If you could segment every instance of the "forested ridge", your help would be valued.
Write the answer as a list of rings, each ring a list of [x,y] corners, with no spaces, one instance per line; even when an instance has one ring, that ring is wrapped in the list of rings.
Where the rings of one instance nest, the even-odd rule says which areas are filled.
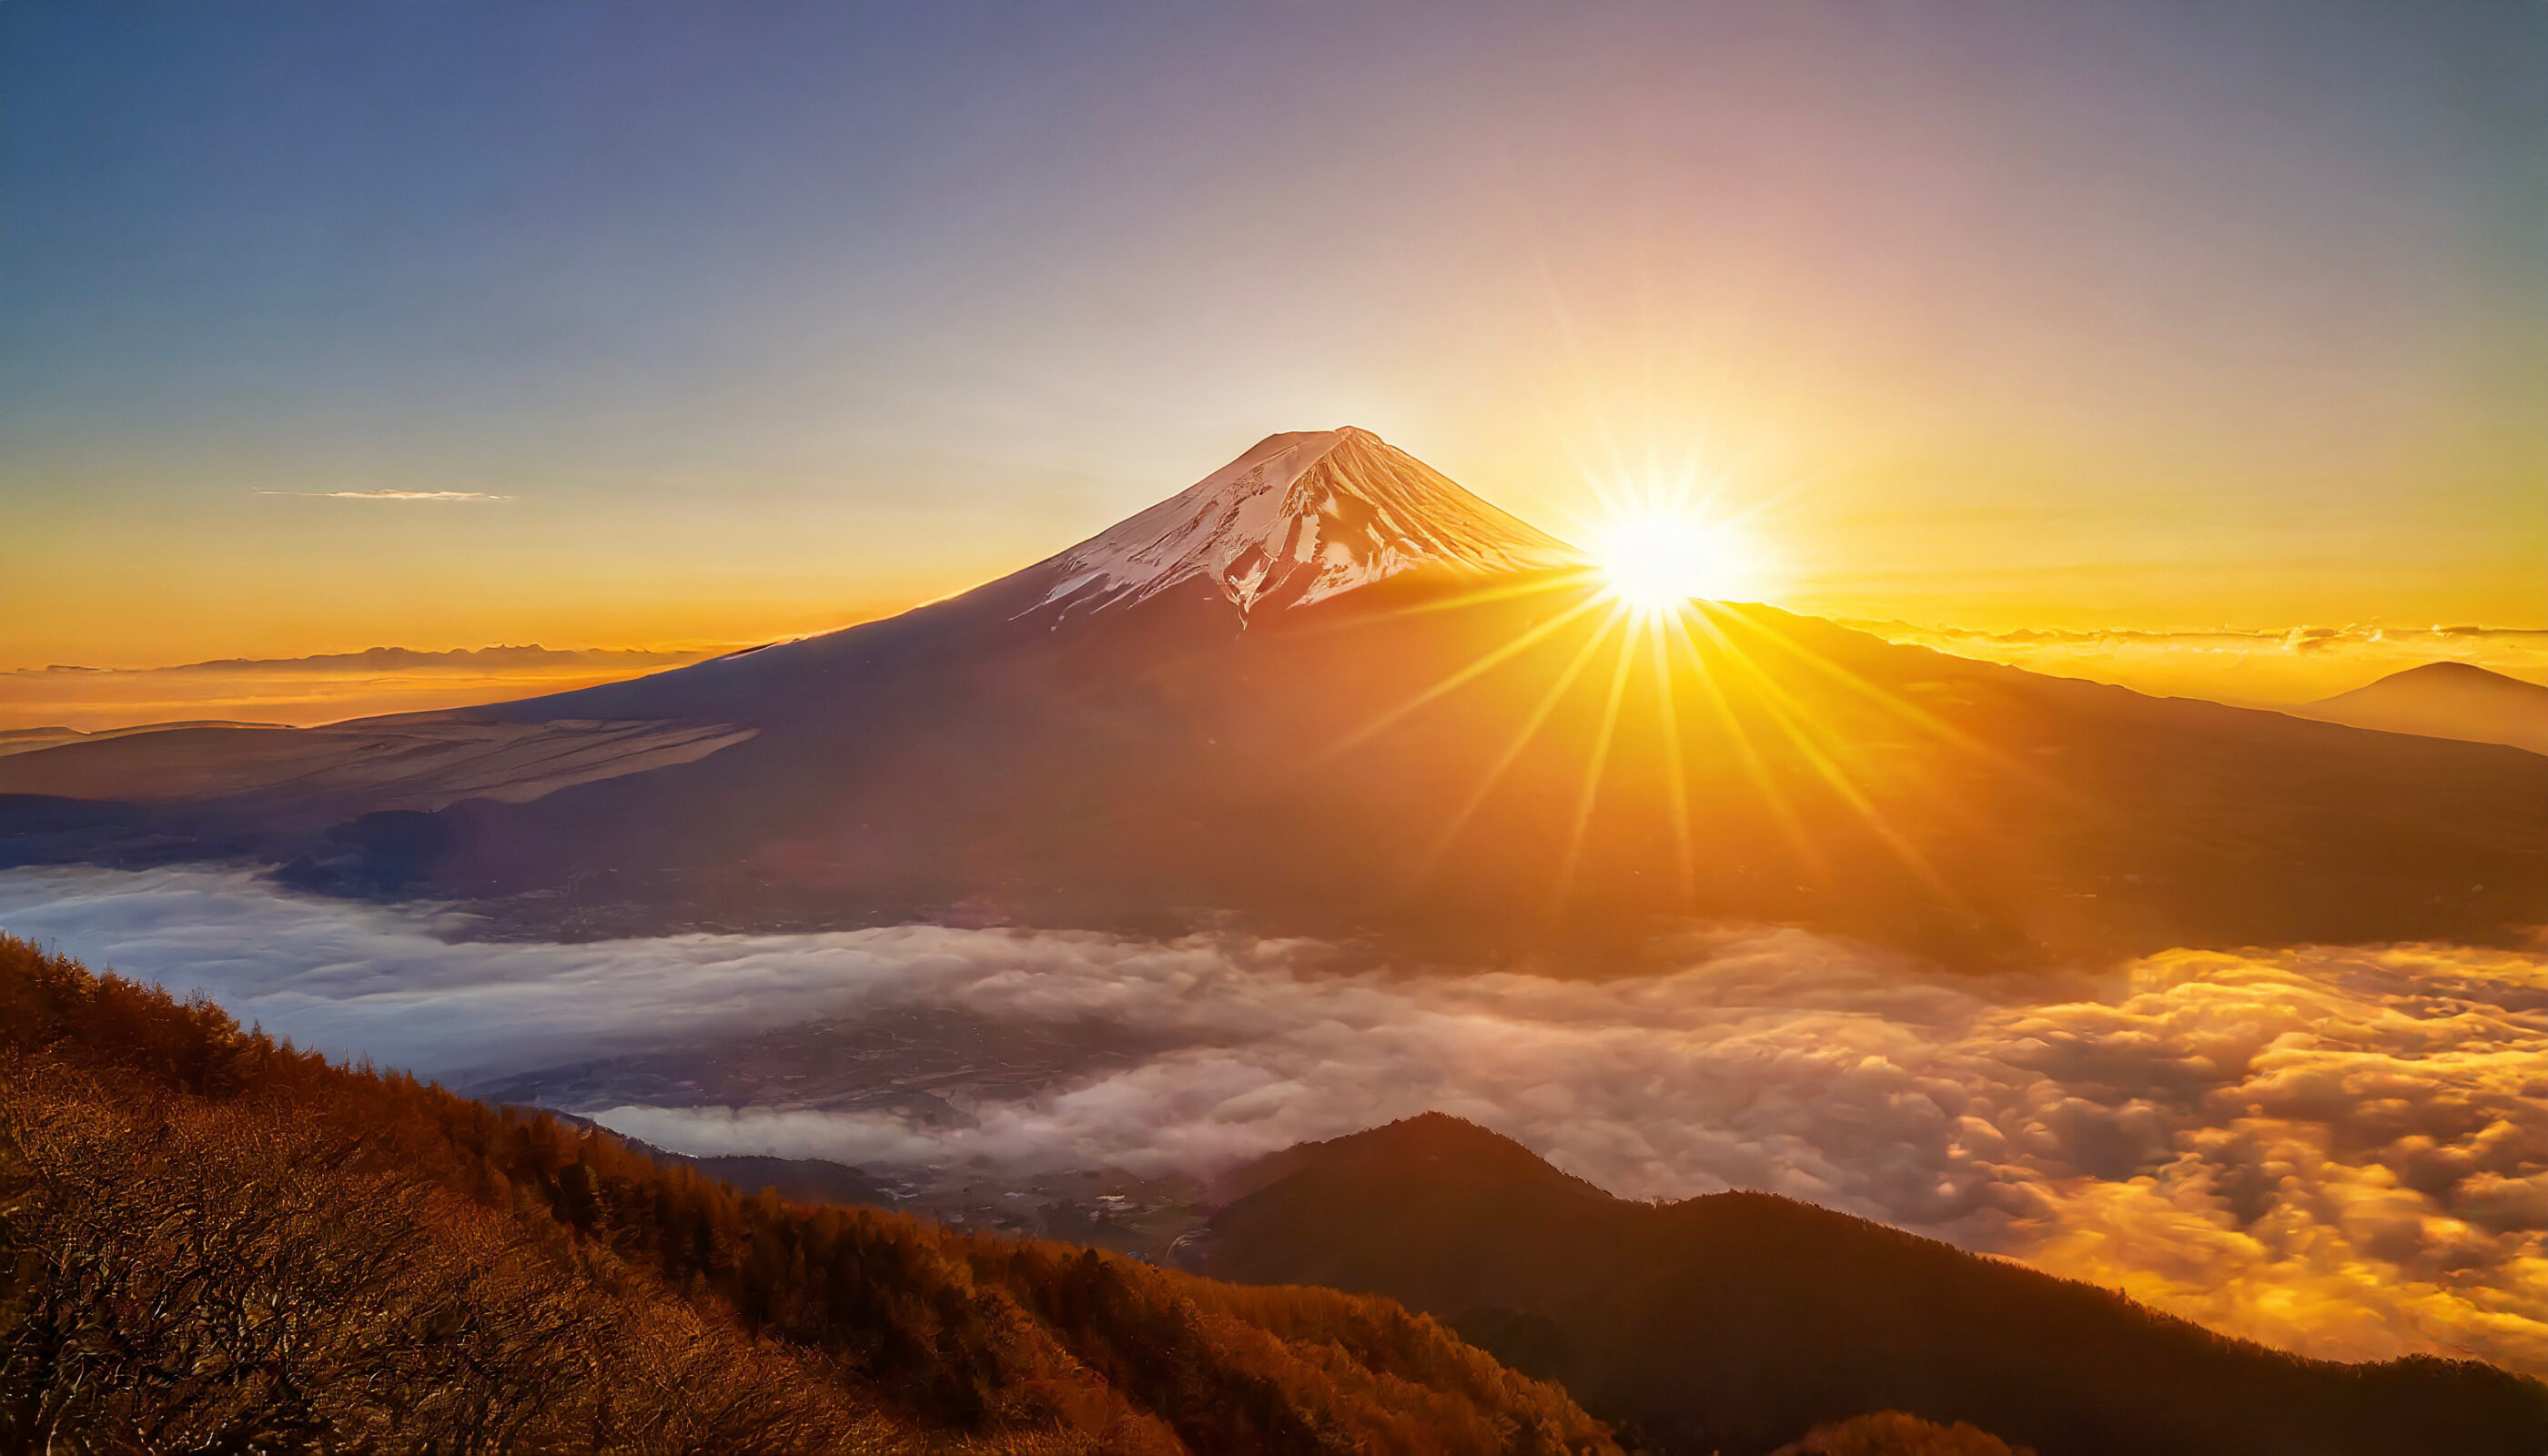
[[[1506,1453],[1616,1452],[1605,1430],[1556,1388],[1520,1376],[1395,1302],[1314,1288],[1239,1288],[1070,1245],[966,1233],[878,1210],[792,1204],[651,1161],[606,1134],[466,1100],[407,1076],[338,1064],[240,1028],[228,1015],[0,937],[0,1449],[68,1452],[972,1451]]]
[[[1880,1410],[1972,1425],[2049,1456],[2537,1456],[2548,1449],[2548,1386],[2477,1361],[2420,1355],[2357,1364],[2308,1358],[2223,1335],[2103,1290],[1823,1208],[1756,1192],[1726,1192],[1664,1205],[1617,1199],[1486,1129],[1436,1113],[1287,1151],[1224,1182],[1234,1197],[1213,1220],[1206,1271],[1227,1279],[1307,1283],[1387,1296],[1435,1315],[1517,1369],[1558,1381],[1623,1435],[1677,1456],[1769,1456],[1806,1428]]]

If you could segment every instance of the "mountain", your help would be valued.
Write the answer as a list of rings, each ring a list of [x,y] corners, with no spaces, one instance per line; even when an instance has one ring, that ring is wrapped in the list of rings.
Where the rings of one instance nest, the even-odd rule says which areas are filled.
[[[2512,746],[2548,755],[2548,688],[2463,662],[2434,662],[2387,676],[2367,685],[2290,710],[2300,715],[2368,729]]]
[[[1190,490],[1047,561],[894,618],[572,693],[286,734],[215,730],[76,744],[0,758],[1,862],[152,863],[215,856],[283,862],[286,880],[324,892],[461,899],[501,933],[593,937],[706,927],[788,929],[930,919],[1181,933],[1202,924],[1369,944],[1396,957],[1616,965],[1656,939],[1708,918],[1799,923],[1967,962],[2031,963],[2186,946],[2512,937],[2548,897],[2537,827],[2548,808],[2548,761],[2507,748],[2397,736],[2067,681],[1901,646],[1767,606],[1704,602],[1660,623],[1625,612],[1557,545],[1364,430],[1273,436]],[[275,773],[301,742],[326,774]],[[437,765],[429,774],[374,774],[372,762]]]
[[[1430,1115],[1324,1143],[1296,1147],[1236,1176],[1193,1263],[1218,1278],[1264,1284],[1313,1284],[1388,1296],[1439,1318],[1517,1368],[1561,1383],[1593,1412],[1662,1451],[1760,1456],[1810,1425],[1888,1409],[1940,1422],[1966,1421],[2048,1456],[2505,1456],[2548,1446],[2548,1387],[2481,1364],[2416,1358],[2360,1366],[2306,1360],[2216,1335],[2109,1293],[1783,1198],[1739,1191],[1663,1205],[1621,1200],[1553,1168],[1516,1143],[1457,1119]]]
[[[1057,579],[1038,605],[1067,611],[1138,603],[1192,581],[1212,585],[1244,615],[1257,607],[1304,605],[1414,569],[1444,569],[1486,574],[1564,565],[1573,555],[1564,544],[1493,506],[1364,429],[1274,435],[1194,486],[1032,570]]]
[[[200,1002],[183,1002],[0,936],[0,1450],[14,1451],[549,1452],[1115,1456],[1398,1452],[1412,1456],[1617,1456],[1607,1432],[1558,1390],[1515,1373],[1390,1301],[1325,1291],[1243,1289],[1071,1245],[968,1233],[871,1209],[803,1206],[654,1161],[612,1138],[292,1050]]]

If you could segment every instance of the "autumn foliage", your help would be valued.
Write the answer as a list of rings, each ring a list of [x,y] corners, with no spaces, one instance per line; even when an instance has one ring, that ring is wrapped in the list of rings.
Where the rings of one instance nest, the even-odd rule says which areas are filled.
[[[0,1448],[65,1451],[694,1452],[978,1451],[1502,1453],[1616,1452],[1605,1431],[1556,1389],[1522,1377],[1394,1302],[1310,1288],[1235,1288],[1070,1245],[970,1234],[878,1210],[797,1205],[658,1164],[604,1134],[466,1100],[405,1076],[332,1063],[240,1028],[227,1015],[0,937]]]
[[[2034,1456],[2028,1448],[2015,1448],[1965,1422],[1940,1424],[1898,1411],[1885,1411],[1819,1426],[1798,1442],[1782,1449],[1774,1456]]]

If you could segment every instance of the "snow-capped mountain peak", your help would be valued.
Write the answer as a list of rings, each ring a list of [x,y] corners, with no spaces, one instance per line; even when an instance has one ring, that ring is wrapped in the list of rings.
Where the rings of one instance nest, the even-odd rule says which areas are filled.
[[[1414,568],[1431,566],[1476,573],[1515,571],[1561,564],[1572,556],[1566,545],[1494,506],[1366,430],[1347,428],[1273,435],[1192,487],[1051,559],[1059,579],[1039,604],[1080,611],[1136,602],[1191,580],[1208,580],[1244,614],[1264,604],[1303,605]]]

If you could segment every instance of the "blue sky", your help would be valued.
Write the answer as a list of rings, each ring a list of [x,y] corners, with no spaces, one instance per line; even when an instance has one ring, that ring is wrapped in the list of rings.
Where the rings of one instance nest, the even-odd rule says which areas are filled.
[[[12,4],[0,27],[0,666],[526,640],[643,643],[803,631],[948,591],[1067,545],[1278,430],[1364,423],[1503,504],[1567,532],[1615,479],[1695,467],[1775,541],[1793,604],[1986,626],[2548,617],[2548,9],[2535,5],[924,6]],[[500,501],[390,501],[334,492],[471,492]]]

